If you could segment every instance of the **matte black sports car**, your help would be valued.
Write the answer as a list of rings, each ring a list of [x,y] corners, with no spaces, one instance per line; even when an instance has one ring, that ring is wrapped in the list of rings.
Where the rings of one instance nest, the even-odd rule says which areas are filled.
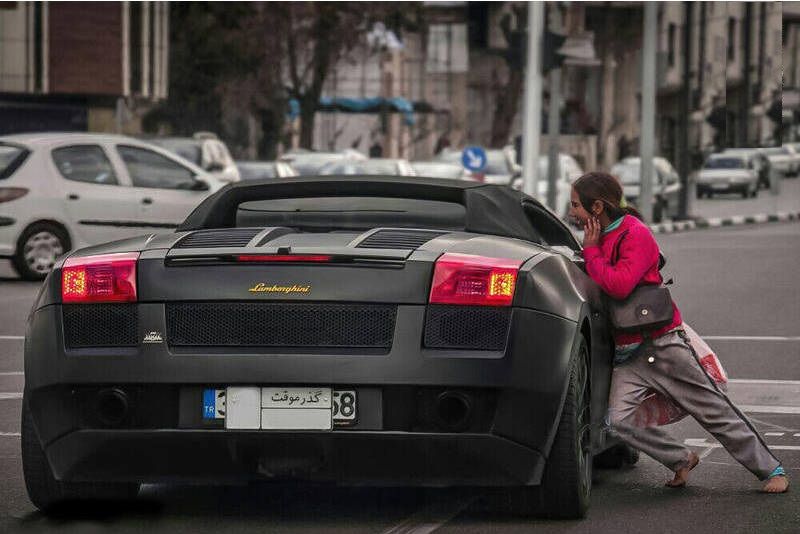
[[[344,484],[491,486],[515,512],[580,518],[589,506],[593,455],[608,446],[602,424],[610,380],[611,347],[598,287],[583,273],[578,243],[561,221],[534,199],[507,187],[449,180],[360,177],[326,177],[240,183],[227,186],[204,201],[174,233],[145,236],[75,251],[58,263],[45,282],[30,315],[26,331],[22,445],[24,473],[30,500],[41,509],[67,499],[130,497],[144,481],[286,479]]]

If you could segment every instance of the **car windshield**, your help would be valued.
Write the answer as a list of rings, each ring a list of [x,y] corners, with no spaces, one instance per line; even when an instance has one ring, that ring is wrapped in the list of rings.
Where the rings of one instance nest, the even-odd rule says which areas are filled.
[[[7,177],[8,171],[13,171],[14,164],[18,158],[23,157],[26,151],[22,148],[17,146],[0,144],[0,178],[4,178]]]
[[[631,185],[640,184],[641,180],[641,167],[639,163],[627,162],[623,163],[619,163],[613,166],[611,170],[611,174],[617,176],[624,185]]]
[[[237,163],[241,178],[245,180],[271,179],[277,177],[276,167],[274,163]]]
[[[149,139],[148,142],[170,151],[199,166],[201,165],[201,156],[202,156],[200,143],[194,140],[190,139],[160,138],[161,139]]]
[[[715,158],[708,160],[704,168],[709,169],[740,169],[745,168],[744,161],[739,158],[725,157],[723,158]]]

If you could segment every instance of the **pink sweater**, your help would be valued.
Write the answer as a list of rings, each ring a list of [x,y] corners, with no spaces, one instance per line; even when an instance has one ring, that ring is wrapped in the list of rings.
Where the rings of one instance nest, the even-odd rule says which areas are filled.
[[[599,246],[586,247],[583,252],[587,273],[610,297],[619,300],[626,298],[639,283],[662,283],[662,278],[658,269],[659,257],[659,248],[649,228],[634,216],[626,215],[619,226],[606,234],[601,234]],[[680,312],[673,301],[674,314],[672,323],[652,333],[652,337],[659,337],[682,323]],[[638,334],[615,333],[614,338],[617,346],[641,342],[643,337]],[[611,257],[616,242],[625,230],[629,230],[620,245],[618,258],[615,265],[611,266]]]

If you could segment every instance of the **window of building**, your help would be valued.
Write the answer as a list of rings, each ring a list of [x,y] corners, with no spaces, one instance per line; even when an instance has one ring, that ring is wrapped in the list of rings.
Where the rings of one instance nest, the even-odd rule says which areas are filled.
[[[430,73],[450,73],[467,72],[468,68],[467,24],[433,24],[429,27],[426,70]]]
[[[191,170],[162,155],[147,149],[123,145],[118,145],[117,150],[127,169],[134,187],[170,189],[188,189],[194,184],[194,177]]]
[[[112,166],[101,146],[95,145],[75,145],[72,146],[54,149],[52,153],[53,160],[60,173],[65,179],[74,181],[105,185],[117,185],[118,181]]]
[[[668,27],[668,65],[671,67],[675,65],[675,49],[676,27],[675,23],[670,23]]]
[[[486,49],[489,45],[489,2],[481,1],[473,1],[467,3],[468,37],[470,47],[476,49]]]
[[[731,17],[728,21],[728,34],[727,53],[727,57],[728,61],[735,61],[736,34],[736,19]]]

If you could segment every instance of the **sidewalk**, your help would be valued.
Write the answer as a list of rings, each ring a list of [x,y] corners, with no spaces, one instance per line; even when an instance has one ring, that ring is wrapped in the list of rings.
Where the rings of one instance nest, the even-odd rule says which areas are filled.
[[[782,179],[780,194],[774,195],[770,190],[761,190],[757,198],[751,199],[743,199],[737,195],[723,195],[708,199],[691,198],[689,207],[694,219],[690,221],[674,222],[669,221],[650,226],[654,233],[665,233],[713,227],[795,220],[800,220],[800,178]]]

